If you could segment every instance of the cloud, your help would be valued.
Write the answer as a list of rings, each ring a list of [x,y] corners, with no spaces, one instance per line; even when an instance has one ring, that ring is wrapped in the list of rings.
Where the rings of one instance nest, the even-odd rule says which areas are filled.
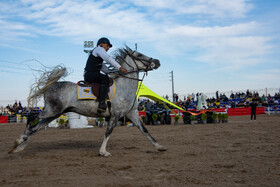
[[[0,20],[0,42],[3,41],[16,41],[23,40],[23,38],[28,37],[34,37],[37,35],[33,32],[31,31],[35,28],[31,25],[29,25],[16,21],[6,21]]]
[[[250,4],[245,0],[234,0],[236,1],[228,0],[222,0],[224,1],[216,0],[186,0],[182,1],[172,0],[133,0],[134,4],[138,6],[149,7],[147,8],[158,9],[171,10],[174,14],[201,15],[209,15],[215,17],[225,17],[223,18],[232,17],[244,17],[247,12],[252,8],[252,5]]]
[[[30,21],[26,24],[40,24],[37,26],[45,29],[38,29],[38,33],[59,36],[65,36],[86,37],[94,35],[100,36],[104,30],[113,30],[114,32],[106,31],[113,37],[121,39],[128,39],[137,38],[147,40],[153,40],[154,37],[158,38],[159,33],[166,26],[171,26],[169,21],[173,16],[176,20],[176,15],[193,14],[193,12],[199,14],[217,14],[222,15],[225,11],[229,16],[231,11],[233,15],[238,15],[242,14],[237,11],[244,13],[246,8],[246,2],[242,0],[238,0],[233,2],[227,0],[227,3],[215,0],[206,1],[202,0],[198,1],[188,0],[189,1],[165,0],[137,0],[128,2],[126,1],[83,1],[83,4],[79,1],[56,1],[52,0],[46,1],[41,1],[27,0],[17,5],[18,15]],[[153,14],[165,14],[165,16],[161,19],[162,23],[156,23]],[[143,12],[140,8],[141,6],[146,7],[153,7],[151,12],[146,8]],[[188,26],[177,27],[178,30],[189,30]],[[138,6],[128,6],[134,4]],[[172,12],[165,11],[170,9]]]
[[[269,53],[272,46],[266,43],[271,39],[267,37],[257,36],[245,36],[243,37],[227,37],[213,38],[209,38],[198,43],[206,50],[207,54],[201,57],[197,58],[202,61],[212,63],[234,64],[238,64],[243,66],[247,64],[255,64],[260,60],[255,58],[261,57]]]
[[[225,37],[230,36],[234,36],[247,34],[251,34],[252,32],[260,27],[256,22],[250,22],[246,23],[234,24],[227,26],[217,26],[209,27],[211,26],[204,27],[200,27],[188,25],[179,25],[175,27],[167,29],[167,33],[175,35],[180,35],[192,37],[212,37],[223,36]]]
[[[264,85],[267,87],[274,88],[278,86],[279,86],[279,84],[275,84],[275,80],[279,80],[280,78],[279,69],[277,70],[272,69],[268,69],[261,72],[253,72],[241,75],[238,76],[245,78],[243,79],[249,82],[253,82],[255,85],[252,87],[257,87],[260,85]]]
[[[137,12],[133,9],[120,10],[121,6],[108,5],[107,2],[91,2],[87,1],[82,3],[74,1],[50,1],[42,3],[34,1],[25,2],[25,7],[19,7],[17,8],[22,9],[25,14],[21,15],[24,19],[29,21],[25,26],[31,25],[39,27],[35,32],[39,34],[57,36],[61,36],[75,38],[74,40],[79,40],[83,38],[93,37],[97,38],[103,35],[107,35],[122,40],[127,40],[135,38],[142,39],[153,39],[153,36],[149,37],[149,33],[155,33],[155,28],[153,23],[146,19],[144,14]]]
[[[174,37],[181,38],[175,42],[179,50],[178,54],[182,53],[182,50],[191,52],[195,49],[199,55],[193,57],[193,60],[214,65],[219,65],[223,64],[224,69],[238,69],[250,65],[255,65],[264,61],[263,56],[269,54],[274,46],[270,44],[273,38],[253,34],[257,31],[261,30],[261,25],[255,22],[249,22],[247,23],[234,24],[226,26],[202,27],[187,25],[179,25],[171,28],[167,28],[166,32],[170,38]]]
[[[253,6],[245,0],[226,0],[222,1],[218,0],[201,0],[197,1],[193,0],[180,1],[176,0],[142,0],[126,1],[122,0],[118,1],[74,1],[50,0],[48,1],[26,0],[14,4],[12,13],[10,17],[5,16],[0,18],[1,34],[0,41],[8,38],[13,40],[42,35],[64,37],[78,43],[89,38],[96,39],[104,35],[122,41],[142,41],[151,44],[151,48],[157,49],[160,53],[175,57],[180,56],[188,56],[192,60],[209,64],[214,65],[224,64],[225,68],[229,66],[237,69],[247,65],[257,64],[262,62],[263,56],[268,54],[270,49],[274,47],[270,44],[271,38],[255,34],[261,29],[261,25],[255,21],[251,21],[240,23],[214,25],[206,24],[200,26],[180,20],[188,19],[187,15],[200,15],[201,17],[194,17],[199,21],[203,19],[211,21],[211,17],[222,19],[231,18],[244,17]],[[8,10],[10,5],[7,3],[0,3],[4,6],[0,10],[2,12]],[[23,21],[15,21],[16,17],[21,17]],[[164,15],[161,19],[152,15]]]

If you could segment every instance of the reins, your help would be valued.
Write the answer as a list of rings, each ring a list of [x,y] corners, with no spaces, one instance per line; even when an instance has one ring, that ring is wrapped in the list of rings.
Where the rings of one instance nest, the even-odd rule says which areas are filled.
[[[137,97],[138,94],[142,85],[142,83],[147,72],[148,70],[148,64],[147,67],[143,61],[149,62],[149,64],[151,59],[152,61],[152,58],[148,60],[140,59],[133,56],[134,51],[131,53],[129,53],[126,49],[125,51],[128,56],[130,56],[134,63],[137,68],[137,70],[133,70],[136,69],[131,65],[128,63],[127,63],[125,59],[119,56],[116,58],[118,58],[123,62],[127,64],[131,69],[132,67],[132,71],[130,71],[127,73],[126,74],[134,73],[139,72],[139,68],[136,62],[134,61],[137,60],[139,61],[146,66],[146,70],[144,70],[146,73],[144,73],[142,79],[135,78],[131,77],[128,77],[121,73],[122,72],[117,71],[118,73],[121,77],[135,80],[140,81],[140,85],[138,85],[138,88],[134,99],[133,104],[129,110],[124,116],[126,116],[133,108],[135,104]]]
[[[124,49],[124,50],[126,54],[126,55],[130,56],[134,63],[136,67],[136,70],[134,70],[135,68],[131,65],[128,63],[127,63],[125,59],[119,56],[116,57],[120,59],[120,60],[126,64],[131,68],[132,68],[132,71],[127,72],[129,73],[124,74],[118,71],[112,72],[110,73],[118,73],[121,77],[130,79],[137,80],[142,82],[144,78],[144,75],[142,79],[141,79],[130,77],[124,76],[127,74],[129,74],[139,72],[139,68],[136,62],[134,61],[137,60],[141,62],[141,63],[145,65],[145,63],[143,61],[149,62],[149,64],[151,59],[152,61],[152,58],[148,60],[140,59],[133,56],[134,51],[131,53]],[[147,74],[148,68],[148,66],[146,66],[146,70],[144,70]]]

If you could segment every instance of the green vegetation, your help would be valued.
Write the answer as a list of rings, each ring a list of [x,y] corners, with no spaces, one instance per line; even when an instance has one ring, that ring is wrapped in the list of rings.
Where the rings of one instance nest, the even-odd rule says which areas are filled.
[[[195,116],[193,115],[191,115],[190,118],[191,121],[194,121],[195,120]]]
[[[174,120],[178,122],[178,121],[180,117],[177,115],[174,117]]]
[[[158,118],[158,115],[157,114],[153,114],[152,117],[152,119],[156,122]]]
[[[201,120],[206,121],[207,119],[207,114],[205,113],[204,112],[201,116]]]
[[[212,119],[216,121],[218,118],[218,114],[215,112],[213,112],[212,117]]]

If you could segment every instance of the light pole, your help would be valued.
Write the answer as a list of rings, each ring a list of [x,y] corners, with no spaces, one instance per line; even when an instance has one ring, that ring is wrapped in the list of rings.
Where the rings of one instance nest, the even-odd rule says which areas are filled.
[[[174,83],[173,70],[169,73],[171,74],[172,88],[172,99],[174,103]]]

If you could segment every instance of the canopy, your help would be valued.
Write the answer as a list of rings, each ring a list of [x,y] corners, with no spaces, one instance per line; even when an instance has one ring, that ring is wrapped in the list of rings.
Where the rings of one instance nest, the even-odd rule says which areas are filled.
[[[180,107],[169,101],[158,95],[144,85],[143,83],[139,82],[138,89],[137,100],[140,97],[146,97],[154,101],[158,101],[160,103],[166,103],[180,110],[184,110],[183,111],[185,110]]]

